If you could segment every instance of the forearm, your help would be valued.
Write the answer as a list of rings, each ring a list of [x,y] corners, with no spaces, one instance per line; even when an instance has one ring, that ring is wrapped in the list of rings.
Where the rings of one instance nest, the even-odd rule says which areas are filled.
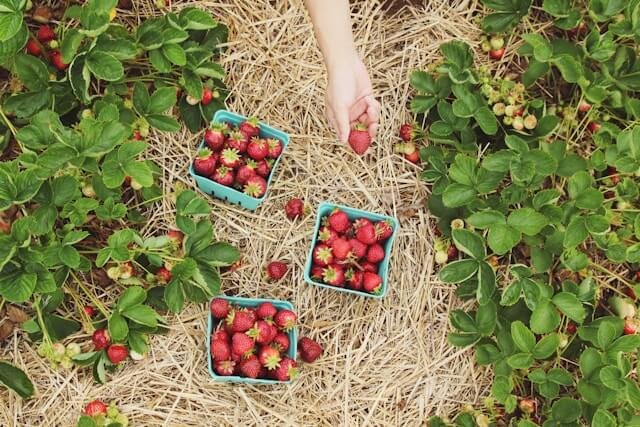
[[[316,37],[325,61],[326,67],[329,75],[342,69],[353,66],[354,60],[357,56],[352,33],[349,4],[349,0],[304,0],[312,20]]]

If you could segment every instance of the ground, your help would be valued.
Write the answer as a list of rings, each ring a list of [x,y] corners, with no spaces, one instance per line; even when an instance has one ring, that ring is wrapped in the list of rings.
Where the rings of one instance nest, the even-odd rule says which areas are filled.
[[[380,132],[369,155],[361,159],[337,142],[324,121],[324,68],[301,0],[260,2],[236,0],[223,2],[172,2],[172,8],[194,5],[205,8],[230,27],[230,42],[223,59],[232,91],[228,109],[257,117],[290,133],[292,141],[277,172],[267,201],[255,213],[211,199],[218,236],[242,248],[244,263],[238,271],[224,275],[223,292],[250,297],[267,297],[291,300],[301,317],[300,331],[325,345],[325,355],[315,364],[302,366],[301,377],[290,386],[270,387],[233,386],[212,382],[206,368],[205,334],[206,306],[191,306],[178,316],[169,318],[170,334],[153,338],[151,355],[144,361],[129,364],[102,387],[94,383],[88,370],[52,371],[25,339],[11,339],[0,354],[28,371],[37,386],[37,397],[23,402],[14,395],[0,391],[0,426],[74,426],[84,403],[95,398],[115,402],[136,426],[337,425],[422,425],[430,415],[444,414],[463,404],[478,402],[486,391],[488,373],[474,366],[471,352],[455,349],[447,343],[448,311],[459,304],[450,288],[435,279],[429,214],[424,207],[429,192],[416,178],[418,169],[391,152],[399,124],[412,118],[407,108],[410,70],[425,67],[436,59],[439,43],[453,39],[479,40],[473,12],[476,3],[436,0],[424,2],[353,2],[355,35],[383,107]],[[396,216],[402,225],[392,253],[389,295],[382,301],[360,298],[307,285],[301,278],[315,219],[314,214],[294,223],[284,216],[283,204],[292,197],[302,197],[313,210],[324,200]],[[199,136],[186,133],[151,136],[150,156],[165,169],[164,184],[168,192],[178,183],[193,186],[186,170]],[[268,285],[261,278],[261,269],[272,259],[286,260],[292,268],[283,282]],[[172,217],[172,202],[167,198],[147,226],[147,234],[154,233]],[[154,12],[152,2],[139,1],[130,13],[142,17]],[[77,335],[77,340],[88,341],[88,335]]]

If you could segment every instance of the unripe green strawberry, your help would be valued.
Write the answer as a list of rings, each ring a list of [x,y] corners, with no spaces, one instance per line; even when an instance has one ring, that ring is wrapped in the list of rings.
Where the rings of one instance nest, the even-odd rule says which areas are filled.
[[[504,40],[503,38],[498,36],[493,36],[489,41],[491,49],[492,50],[498,50],[504,47]]]
[[[524,121],[522,117],[518,116],[513,119],[512,127],[516,130],[520,131],[524,129]]]

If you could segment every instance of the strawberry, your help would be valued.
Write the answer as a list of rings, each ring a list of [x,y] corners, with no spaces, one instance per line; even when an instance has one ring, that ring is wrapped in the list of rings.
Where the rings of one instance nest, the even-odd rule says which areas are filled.
[[[318,265],[314,265],[311,269],[310,273],[310,277],[315,280],[321,280],[323,279],[324,269],[323,267]]]
[[[287,217],[291,220],[304,216],[304,202],[299,198],[291,198],[285,206],[285,212]]]
[[[458,251],[455,245],[450,245],[447,250],[447,259],[448,261],[452,261],[458,258]]]
[[[194,162],[194,169],[196,173],[202,176],[211,176],[215,172],[216,166],[216,159],[212,156],[212,152],[208,149],[203,149],[198,152],[198,154]]]
[[[255,322],[254,327],[247,332],[248,336],[254,339],[257,344],[269,344],[273,338],[272,329],[270,324],[263,320],[259,320]]]
[[[127,358],[129,354],[128,349],[123,345],[119,344],[115,344],[107,347],[107,355],[111,363],[117,365],[123,361]]]
[[[252,328],[255,321],[255,315],[253,315],[249,312],[245,310],[231,310],[226,318],[226,322],[230,327],[231,332],[245,332]]]
[[[139,130],[135,130],[132,135],[132,136],[135,141],[139,141],[143,140],[143,137],[140,131]]]
[[[267,188],[267,184],[266,180],[262,177],[257,175],[255,175],[247,179],[246,183],[244,187],[244,193],[250,196],[255,198],[259,198],[263,196],[266,192]]]
[[[249,159],[246,164],[241,165],[238,169],[236,173],[236,179],[235,177],[237,183],[242,185],[246,184],[247,180],[252,177],[256,175],[256,164],[253,160]]]
[[[347,239],[341,237],[336,239],[332,242],[331,247],[333,255],[336,260],[341,261],[345,260],[352,254],[353,254],[352,250],[351,245]]]
[[[348,215],[343,211],[339,209],[335,209],[328,217],[328,224],[335,232],[340,233],[344,233],[350,228],[351,224]]]
[[[492,50],[489,53],[490,58],[494,60],[499,60],[503,57],[505,52],[505,48],[503,46],[503,48]]]
[[[56,35],[53,29],[49,26],[45,25],[41,25],[38,29],[36,36],[38,40],[42,43],[46,43],[52,40],[56,39]]]
[[[620,178],[618,174],[617,169],[614,167],[608,167],[607,170],[607,174],[611,180],[611,182],[615,185],[616,185],[620,182]]]
[[[94,308],[93,307],[89,305],[85,305],[83,308],[83,310],[85,313],[89,318],[93,318],[94,317],[96,313]]]
[[[593,121],[588,123],[587,127],[590,133],[596,133],[601,127],[602,126],[598,123]]]
[[[219,340],[227,342],[229,342],[230,338],[230,334],[225,331],[226,330],[220,329],[214,332],[211,337],[212,341]]]
[[[323,226],[319,231],[318,236],[318,240],[319,240],[328,245],[331,245],[335,239],[339,237],[338,233],[331,228],[326,226]]]
[[[417,134],[417,125],[415,124],[409,123],[405,123],[400,126],[400,128],[399,133],[400,137],[404,142],[408,142],[413,140]]]
[[[267,265],[266,272],[268,278],[272,281],[277,281],[283,278],[287,271],[288,267],[286,263],[279,261],[272,261]]]
[[[244,376],[250,378],[257,378],[260,374],[262,367],[260,362],[258,358],[254,355],[250,355],[250,356],[244,359],[240,362],[239,369],[240,373]]]
[[[362,286],[364,273],[362,271],[350,269],[345,273],[346,282],[347,286],[351,289],[356,290],[361,290]]]
[[[259,136],[260,128],[258,119],[254,117],[251,117],[239,125],[239,131],[246,135],[248,139]]]
[[[519,402],[518,406],[521,411],[526,414],[533,414],[536,410],[536,405],[537,407],[536,400],[534,399],[528,398],[524,398]]]
[[[355,238],[350,238],[349,242],[351,246],[352,252],[354,254],[355,258],[359,259],[365,257],[367,252],[367,245],[366,245]]]
[[[246,152],[248,144],[248,138],[243,134],[239,132],[235,131],[230,133],[230,134],[226,141],[226,145],[231,148],[234,148],[238,153],[242,154]]]
[[[382,279],[378,274],[371,272],[364,272],[363,281],[363,288],[366,292],[373,293],[377,293],[380,289],[382,283]]]
[[[266,159],[262,159],[264,160],[261,160],[257,163],[256,172],[259,175],[265,178],[267,178],[271,172],[272,165],[269,160],[268,162]]]
[[[110,343],[110,337],[106,329],[96,329],[92,335],[92,342],[96,350],[101,350],[108,347]]]
[[[272,345],[276,347],[279,351],[283,353],[288,351],[290,344],[289,336],[286,333],[278,332],[274,337],[272,341]]]
[[[254,349],[255,343],[254,339],[247,334],[239,332],[233,334],[231,341],[231,349],[232,353],[245,357],[249,355]]]
[[[214,173],[211,178],[216,182],[223,185],[227,186],[231,186],[234,181],[234,175],[233,170],[225,166],[219,166]]]
[[[251,307],[248,307],[244,309],[252,323],[256,323],[255,322],[257,319],[257,313],[255,308]]]
[[[167,233],[167,237],[173,242],[174,242],[179,245],[181,245],[184,238],[184,234],[181,231],[177,230],[169,230]]]
[[[578,110],[580,113],[584,113],[588,112],[591,108],[591,105],[588,103],[584,101],[582,101],[578,106]]]
[[[156,278],[158,282],[162,284],[166,284],[170,282],[172,278],[172,275],[170,271],[164,267],[160,267],[156,273]]]
[[[83,411],[84,414],[91,417],[98,415],[106,415],[108,407],[105,403],[99,400],[95,400],[88,403],[85,407]]]
[[[253,159],[258,161],[263,159],[268,156],[269,149],[267,144],[264,140],[257,137],[253,137],[249,143],[247,147],[247,154]]]
[[[211,150],[215,151],[219,151],[223,148],[225,141],[225,131],[227,128],[226,124],[215,123],[210,128],[205,131],[204,138],[206,144]]]
[[[274,347],[270,345],[265,345],[260,348],[258,352],[258,358],[261,365],[270,370],[277,368],[281,360],[280,352]]]
[[[364,225],[357,228],[355,236],[359,241],[367,245],[372,245],[378,241],[375,228],[372,224],[369,223]]]
[[[353,226],[356,230],[362,227],[367,226],[373,226],[374,224],[372,221],[367,218],[358,218],[353,222]]]
[[[227,360],[231,357],[231,348],[227,340],[217,340],[215,339],[211,341],[210,349],[213,360],[216,362]]]
[[[206,106],[207,105],[211,102],[213,98],[213,94],[210,88],[204,86],[201,98],[201,104]]]
[[[288,381],[294,379],[298,376],[297,365],[295,360],[285,356],[277,367],[274,371],[273,376],[275,380],[282,381]]]
[[[393,229],[391,223],[388,221],[383,220],[378,222],[374,223],[375,231],[378,242],[386,241],[393,233]]]
[[[279,157],[281,154],[283,150],[283,143],[279,139],[273,138],[268,138],[267,137],[266,142],[268,146],[268,153],[267,157],[271,159],[275,159]]]
[[[381,261],[385,258],[385,253],[384,248],[379,244],[377,243],[372,245],[368,248],[366,257],[367,261],[373,263],[377,263]]]
[[[565,330],[567,334],[571,335],[575,333],[577,328],[576,329],[576,325],[574,322],[570,321],[567,325]]]
[[[232,360],[226,360],[220,361],[215,362],[214,367],[215,372],[219,375],[224,376],[232,376],[235,371],[235,367],[236,363]]]
[[[311,339],[306,337],[302,337],[298,342],[298,347],[301,358],[307,363],[311,363],[318,359],[321,355],[323,351],[322,347],[315,341]]]
[[[234,169],[240,165],[241,159],[239,152],[234,148],[227,148],[223,149],[220,155],[220,163],[226,167]]]
[[[229,302],[222,298],[214,298],[210,304],[210,311],[212,316],[216,319],[221,319],[225,318],[229,315],[230,307]]]
[[[57,70],[62,71],[66,70],[68,68],[68,64],[64,63],[62,59],[62,56],[59,50],[54,50],[49,53],[49,55],[50,59]]]
[[[374,273],[378,271],[378,267],[376,264],[365,261],[365,262],[361,264],[361,266],[364,272],[374,272]]]
[[[33,39],[29,39],[29,40],[26,45],[26,52],[31,55],[35,56],[39,56],[42,52],[41,48],[37,41]]]
[[[404,158],[408,161],[414,164],[418,164],[420,160],[420,154],[418,150],[416,149],[410,153],[406,153],[404,154]]]
[[[358,123],[353,126],[350,133],[348,137],[348,143],[357,155],[363,155],[368,149],[371,143],[371,136],[368,131],[366,126],[362,123]]]
[[[623,329],[623,334],[626,335],[631,335],[636,334],[637,330],[637,325],[635,319],[630,318],[626,318],[625,321]]]
[[[295,326],[297,318],[296,314],[292,311],[287,309],[283,309],[278,311],[274,318],[274,322],[278,328],[287,332]]]
[[[630,298],[635,300],[636,299],[636,295],[634,289],[631,287],[627,286],[624,291],[625,294]]]
[[[258,319],[272,319],[276,315],[277,309],[272,303],[267,301],[262,303],[257,307],[256,311],[256,315]]]
[[[314,249],[312,254],[313,262],[317,265],[323,267],[333,263],[334,257],[332,253],[332,249],[325,244],[318,244]]]
[[[345,278],[345,274],[343,269],[341,265],[336,264],[332,264],[325,268],[323,272],[323,279],[324,283],[334,286],[339,287],[343,287]]]

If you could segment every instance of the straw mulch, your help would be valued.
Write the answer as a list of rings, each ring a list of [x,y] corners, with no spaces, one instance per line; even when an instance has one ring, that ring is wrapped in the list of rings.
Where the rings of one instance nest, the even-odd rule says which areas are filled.
[[[383,107],[380,133],[369,155],[361,159],[337,142],[324,121],[325,71],[302,2],[231,0],[223,3],[211,1],[173,2],[172,8],[194,5],[208,9],[231,28],[230,44],[223,60],[232,94],[229,109],[258,116],[291,134],[293,140],[279,168],[267,202],[254,213],[212,199],[211,203],[218,236],[240,247],[245,257],[241,269],[224,277],[224,292],[245,296],[289,299],[296,307],[301,320],[300,333],[309,335],[325,345],[325,355],[315,364],[302,366],[301,377],[290,386],[258,387],[216,384],[208,376],[204,343],[206,306],[190,306],[181,315],[169,318],[170,334],[154,337],[150,357],[139,363],[130,362],[104,386],[94,384],[87,370],[52,371],[24,338],[14,338],[0,351],[1,355],[29,371],[39,391],[35,398],[26,402],[0,391],[0,426],[69,426],[75,423],[85,402],[95,398],[116,402],[136,426],[338,425],[422,425],[430,415],[449,413],[465,403],[478,403],[487,390],[488,372],[475,366],[471,352],[453,348],[446,342],[449,310],[460,305],[451,288],[437,282],[433,261],[431,219],[424,205],[429,193],[417,179],[418,169],[391,152],[399,124],[411,118],[406,105],[410,96],[409,73],[438,59],[438,44],[452,39],[477,41],[479,35],[474,15],[476,1],[379,2],[365,1],[352,2],[355,35]],[[397,216],[402,227],[393,250],[389,295],[381,302],[310,286],[302,282],[303,268],[312,233],[314,214],[294,223],[285,219],[282,205],[292,197],[301,197],[313,208],[325,200]],[[198,136],[183,134],[152,135],[150,156],[165,169],[165,189],[170,192],[177,183],[192,185],[186,173]],[[283,283],[267,284],[261,278],[261,269],[273,258],[289,261],[291,269]],[[166,199],[146,229],[149,234],[167,226],[173,207]],[[119,15],[132,20],[156,13],[148,1],[139,1],[132,11]]]

